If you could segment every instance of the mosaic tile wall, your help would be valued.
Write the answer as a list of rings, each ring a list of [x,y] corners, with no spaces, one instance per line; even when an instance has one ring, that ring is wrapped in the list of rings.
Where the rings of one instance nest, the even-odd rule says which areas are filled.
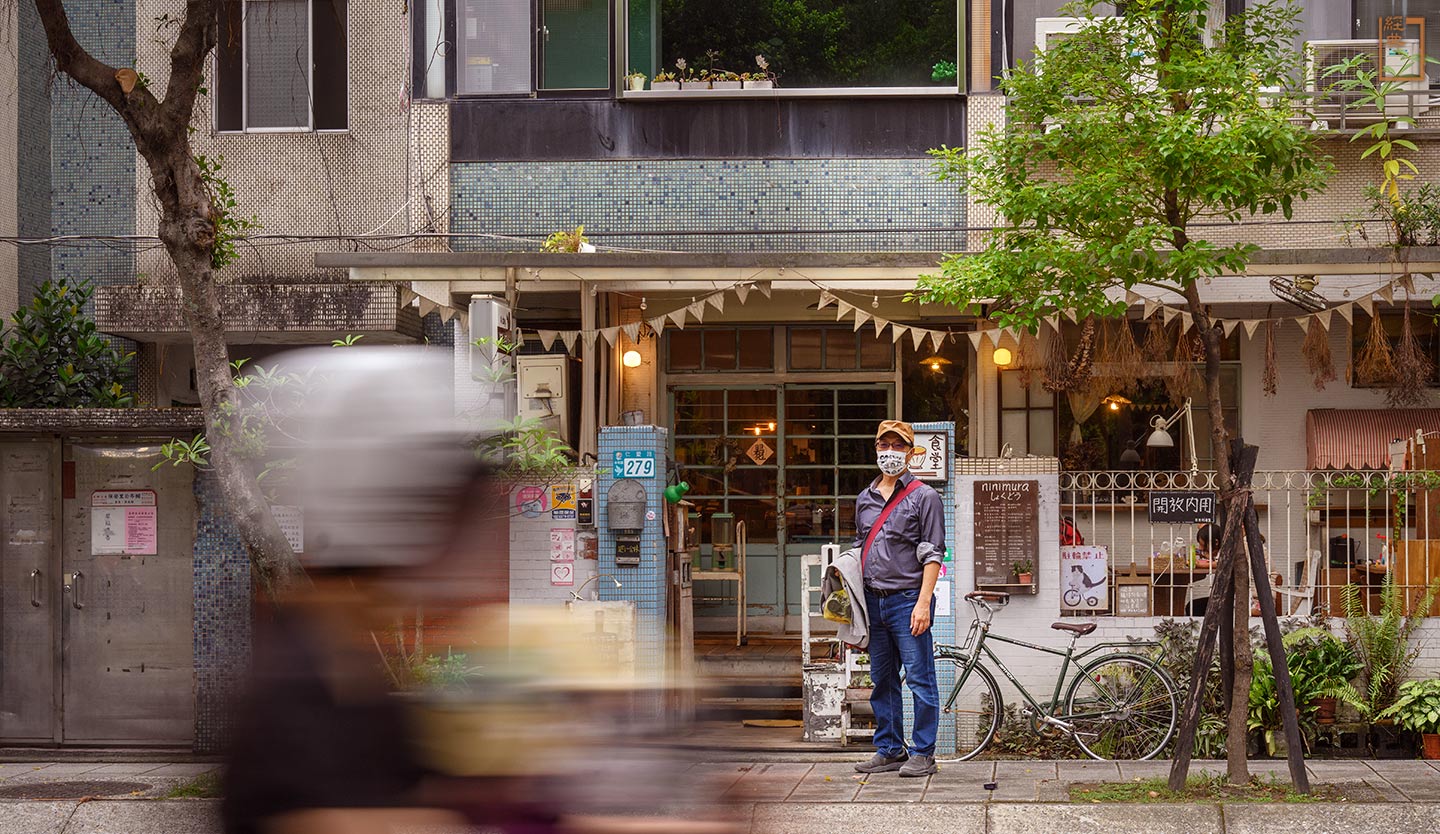
[[[953,561],[957,548],[955,517],[956,492],[952,479],[939,488],[946,523],[946,545],[948,558],[944,565],[936,590],[937,612],[932,624],[934,642],[951,644],[955,643],[957,615],[968,615],[968,609],[961,611],[955,582],[957,578]],[[946,432],[948,449],[955,450],[955,427],[953,422],[917,422],[912,425],[917,432]],[[942,714],[937,739],[937,752],[953,752],[955,724]],[[937,662],[937,680],[942,705],[955,679],[955,669],[951,664]],[[906,688],[903,692],[906,727],[913,728],[913,701]],[[943,593],[948,593],[951,609],[949,614],[941,614],[942,609],[938,601]]]
[[[668,429],[651,426],[613,426],[602,428],[599,439],[598,481],[595,494],[599,537],[599,573],[616,576],[622,585],[618,589],[603,579],[597,583],[601,601],[632,601],[637,607],[637,672],[642,678],[657,679],[665,669],[667,620],[666,599],[667,584],[665,546],[661,516],[665,509],[662,491],[665,484],[665,464],[668,446]],[[652,450],[657,462],[655,478],[640,479],[647,492],[647,524],[642,534],[641,563],[638,567],[616,567],[616,540],[609,531],[607,495],[611,485],[615,483],[611,467],[615,451]],[[658,717],[661,704],[658,699],[643,708]]]
[[[127,129],[111,108],[88,91],[61,76],[51,86],[50,132],[52,167],[51,174],[52,210],[51,229],[55,235],[127,235],[135,232],[136,157]],[[135,65],[135,0],[69,0],[65,3],[76,39],[97,58],[116,67]],[[89,280],[98,285],[131,283],[134,279],[134,256],[128,251],[102,246],[56,248],[52,253],[54,276]]]
[[[49,54],[37,12],[32,2],[17,3],[18,19],[18,36],[15,41],[17,56],[17,123],[25,128],[18,131],[17,154],[17,231],[22,237],[45,237],[51,231],[51,156],[48,88],[50,81]],[[34,289],[51,273],[51,248],[42,246],[18,247],[17,258],[19,304],[23,304],[33,297]]]
[[[451,231],[533,238],[538,242],[554,230],[583,224],[594,242],[612,246],[703,252],[750,251],[956,251],[964,248],[965,200],[961,188],[935,180],[929,159],[844,159],[572,161],[557,163],[458,163],[451,165]],[[454,249],[514,249],[514,241],[456,239]],[[685,235],[656,234],[662,232],[691,232]]]
[[[237,533],[224,512],[218,481],[212,474],[198,473],[194,485],[198,511],[194,564],[194,646],[196,714],[195,749],[199,752],[213,752],[221,749],[229,729],[229,699],[241,682],[248,661],[251,630],[251,573],[247,555]]]

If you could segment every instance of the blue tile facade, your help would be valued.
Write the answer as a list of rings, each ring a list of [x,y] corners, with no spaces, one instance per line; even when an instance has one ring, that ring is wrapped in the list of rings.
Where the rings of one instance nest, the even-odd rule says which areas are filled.
[[[218,481],[211,473],[197,472],[194,485],[198,516],[194,558],[194,652],[196,709],[195,749],[201,753],[221,750],[230,726],[229,699],[243,679],[249,656],[252,590],[250,565],[244,546],[224,510]]]
[[[612,246],[700,252],[767,251],[789,252],[956,251],[964,248],[965,199],[957,184],[936,182],[931,159],[759,159],[452,163],[451,167],[451,231],[540,239],[554,231],[583,224],[594,243]],[[454,249],[529,249],[513,240],[471,238],[454,241]]]
[[[127,235],[135,233],[136,157],[130,136],[119,116],[103,101],[62,75],[51,84],[49,117],[51,212],[50,231],[56,235]],[[117,67],[135,66],[135,0],[66,0],[65,4],[76,40],[100,60]],[[104,284],[133,284],[136,264],[129,248],[97,246],[59,247],[51,253],[53,276]]]
[[[33,2],[16,3],[18,37],[12,41],[17,54],[17,122],[23,127],[18,132],[17,190],[18,234],[22,237],[41,238],[51,234],[51,168],[49,87],[50,83],[50,56],[36,8]],[[36,288],[51,275],[51,248],[46,246],[24,246],[18,248],[19,302],[22,306],[32,299]]]
[[[667,624],[668,620],[666,560],[662,513],[666,511],[662,493],[665,483],[665,465],[668,447],[668,429],[651,426],[611,426],[602,428],[599,437],[599,459],[596,497],[599,538],[599,573],[616,576],[621,583],[620,589],[608,582],[599,582],[599,599],[606,601],[630,601],[636,605],[637,635],[636,668],[642,679],[658,680],[665,670]],[[616,540],[609,530],[608,491],[616,481],[611,466],[615,451],[653,451],[657,462],[655,477],[639,479],[647,493],[647,523],[643,531],[640,566],[622,567],[616,566]],[[658,718],[661,703],[657,699],[647,706]]]
[[[948,615],[937,614],[931,625],[935,643],[953,644],[956,639],[957,619],[960,614],[955,585],[956,575],[954,557],[958,547],[956,524],[956,492],[952,479],[939,488],[946,524],[947,559],[944,563],[944,573],[937,588],[937,600],[942,590],[949,594],[951,610]],[[955,744],[955,724],[942,714],[937,741],[937,751],[942,754],[953,753]],[[953,422],[917,422],[912,427],[918,432],[947,432],[947,448],[955,450],[955,426]],[[947,663],[937,663],[937,677],[942,705],[955,679],[955,667]],[[907,692],[904,697],[906,726],[913,727],[913,703]]]

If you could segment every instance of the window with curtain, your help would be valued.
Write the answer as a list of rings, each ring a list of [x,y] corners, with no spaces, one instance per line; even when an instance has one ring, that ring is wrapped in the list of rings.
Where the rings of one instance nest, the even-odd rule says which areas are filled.
[[[456,89],[462,95],[478,94],[527,93],[532,92],[532,6],[527,0],[456,0],[456,32],[454,38],[457,48],[456,73]]]
[[[222,131],[344,130],[348,127],[347,0],[228,0],[221,9],[216,56],[216,129]]]

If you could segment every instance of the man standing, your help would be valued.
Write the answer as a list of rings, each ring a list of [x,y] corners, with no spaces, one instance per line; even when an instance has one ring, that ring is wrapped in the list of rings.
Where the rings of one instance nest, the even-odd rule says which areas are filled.
[[[939,719],[939,701],[931,631],[934,608],[934,592],[945,550],[944,514],[938,493],[906,472],[914,450],[914,430],[908,423],[889,419],[878,426],[875,445],[879,476],[857,497],[855,514],[857,534],[856,546],[861,548],[863,582],[870,627],[869,650],[874,688],[870,699],[877,725],[874,741],[878,752],[869,760],[854,766],[859,773],[875,773],[899,770],[902,777],[921,777],[935,773],[934,755]],[[902,665],[914,702],[913,745],[906,751],[900,672]]]

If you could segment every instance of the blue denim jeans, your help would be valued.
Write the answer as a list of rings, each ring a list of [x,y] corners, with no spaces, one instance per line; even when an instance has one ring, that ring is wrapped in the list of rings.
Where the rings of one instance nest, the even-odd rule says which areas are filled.
[[[869,651],[873,684],[871,703],[876,719],[875,747],[882,754],[893,758],[907,749],[904,740],[904,715],[900,674],[902,666],[914,701],[913,745],[908,749],[911,755],[934,756],[939,719],[938,690],[933,651],[933,632],[928,630],[917,638],[910,633],[911,616],[919,596],[919,590],[913,590],[882,597],[866,591],[866,603],[869,620]],[[932,597],[930,609],[933,624],[935,605]]]

